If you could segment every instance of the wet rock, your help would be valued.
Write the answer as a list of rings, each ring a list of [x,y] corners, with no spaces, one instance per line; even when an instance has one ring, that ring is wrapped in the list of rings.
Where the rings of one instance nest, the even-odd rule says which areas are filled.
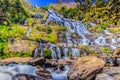
[[[117,74],[117,75],[112,76],[116,79],[114,80],[120,80],[120,75]]]
[[[54,68],[54,71],[58,70],[58,67],[60,71],[64,71],[65,70],[65,66],[63,64],[59,64],[58,66]]]
[[[113,52],[112,55],[113,53],[113,57],[120,57],[120,48],[116,48]]]
[[[103,69],[102,73],[97,75],[95,80],[120,80],[120,67],[107,67],[103,68]]]
[[[43,78],[31,75],[25,74],[18,74],[14,76],[13,75],[12,80],[46,80]]]
[[[113,77],[105,73],[101,73],[103,74],[97,74],[96,78],[94,79],[97,80],[115,80]]]
[[[110,66],[109,67],[113,66],[117,66],[116,59],[117,58],[111,58],[113,57],[106,59],[106,66]]]
[[[107,67],[103,68],[103,73],[108,73],[106,74],[113,75],[120,74],[120,67]]]
[[[45,67],[49,67],[47,68],[52,67],[57,67],[58,63],[58,60],[46,60]]]
[[[28,62],[29,65],[34,65],[34,66],[38,65],[43,66],[45,64],[46,60],[45,58],[39,58],[35,59],[31,61]]]
[[[52,76],[50,72],[46,70],[38,69],[40,70],[36,71],[36,74],[41,77],[45,79],[46,80],[51,80],[52,78]]]
[[[61,65],[59,64],[66,65],[71,65],[72,64],[74,60],[68,58],[66,59],[62,59],[58,60],[58,64]]]
[[[105,66],[105,62],[101,59],[94,56],[86,56],[84,57],[80,57],[75,60],[68,73],[68,79],[71,80],[90,80],[94,78],[96,74],[100,72],[103,67]]]

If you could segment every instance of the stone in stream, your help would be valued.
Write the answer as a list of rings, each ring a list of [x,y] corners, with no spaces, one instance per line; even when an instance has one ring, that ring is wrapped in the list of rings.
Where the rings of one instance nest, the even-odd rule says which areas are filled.
[[[120,67],[106,67],[104,68],[103,69],[103,73],[106,73],[110,75],[114,75],[119,74],[120,76]]]
[[[97,75],[95,80],[120,80],[120,67],[107,67],[103,68],[103,69],[102,73]]]
[[[45,79],[46,80],[51,80],[52,78],[52,76],[50,72],[46,70],[42,70],[40,68],[37,72],[36,70],[36,74],[41,77]]]
[[[94,79],[97,80],[115,80],[113,77],[105,73],[101,73],[103,74],[97,74],[96,78]]]
[[[45,58],[38,58],[33,60],[32,60],[27,63],[30,65],[39,65],[43,66],[45,64],[46,60]]]
[[[105,62],[101,59],[94,56],[87,56],[83,57],[79,57],[75,60],[68,73],[68,79],[71,80],[89,80],[93,79],[96,75],[96,74],[100,72],[103,67],[105,66]]]
[[[31,75],[25,74],[18,74],[14,76],[13,75],[12,80],[46,80],[43,78]]]

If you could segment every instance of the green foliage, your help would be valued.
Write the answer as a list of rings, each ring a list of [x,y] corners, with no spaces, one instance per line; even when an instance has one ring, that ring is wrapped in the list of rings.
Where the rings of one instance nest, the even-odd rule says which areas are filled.
[[[11,25],[13,23],[19,23],[23,21],[26,17],[30,17],[32,15],[27,11],[29,10],[25,7],[24,3],[26,3],[26,2],[22,0],[23,1],[19,0],[0,0],[0,15],[1,13],[0,17],[3,17],[1,18],[0,19],[0,24],[7,25]]]
[[[24,31],[27,30],[21,27],[16,25],[15,27],[4,26],[0,26],[0,39],[5,40],[7,40],[12,37],[17,37],[24,36],[26,32]]]
[[[104,48],[106,47],[102,48],[102,51],[107,54],[111,54],[113,52],[108,48]]]
[[[51,51],[48,49],[44,49],[44,57],[49,58],[51,58]]]
[[[1,57],[3,59],[13,57],[30,57],[31,55],[32,54],[28,51],[24,52],[26,53],[14,52],[5,53],[5,51]]]
[[[72,18],[76,17],[74,15],[76,14],[77,8],[71,8],[67,9],[67,8],[63,6],[60,10],[59,13],[60,13],[65,17],[74,19]]]
[[[66,27],[62,26],[64,27],[59,27],[55,30],[60,31],[67,31],[68,30],[67,27]]]
[[[99,32],[106,29],[108,24],[108,21],[104,21],[97,29],[97,32]]]
[[[93,50],[89,49],[89,47],[87,46],[83,46],[83,48],[87,53],[88,54],[95,54],[93,55],[98,54],[98,53]]]
[[[47,34],[50,34],[52,31],[51,27],[49,26],[47,26],[46,31]]]

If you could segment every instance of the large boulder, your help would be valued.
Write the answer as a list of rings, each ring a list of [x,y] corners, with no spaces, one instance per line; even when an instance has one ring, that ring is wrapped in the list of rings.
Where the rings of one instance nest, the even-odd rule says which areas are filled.
[[[105,66],[105,62],[101,59],[94,56],[86,56],[84,57],[80,57],[75,60],[68,73],[68,79],[71,80],[89,80],[93,79],[96,75],[96,74],[100,72],[103,67]]]

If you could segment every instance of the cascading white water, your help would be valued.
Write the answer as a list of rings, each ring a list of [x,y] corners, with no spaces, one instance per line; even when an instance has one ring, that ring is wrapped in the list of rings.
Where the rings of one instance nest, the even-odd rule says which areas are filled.
[[[49,22],[47,21],[52,21],[57,23],[61,25],[62,26],[63,26],[67,27],[68,31],[66,31],[66,45],[67,43],[66,47],[72,48],[70,47],[76,47],[80,44],[90,46],[97,46],[95,45],[99,46],[106,47],[113,49],[117,48],[118,46],[116,43],[120,42],[120,39],[118,38],[112,38],[108,39],[112,41],[108,42],[107,43],[108,37],[107,39],[106,35],[112,35],[112,33],[107,30],[102,31],[102,33],[99,37],[98,34],[96,40],[95,37],[97,36],[91,33],[87,30],[87,26],[82,23],[83,22],[76,20],[78,21],[74,21],[71,19],[61,17],[58,13],[52,10],[48,10],[48,16],[46,20],[46,24]],[[57,58],[54,56],[57,56],[56,51],[51,48],[52,49],[50,49],[52,53],[54,58]],[[76,35],[82,38],[80,39],[76,39],[76,37],[74,38],[72,34],[78,34]],[[77,52],[76,49],[74,50],[73,48],[72,52],[73,50],[72,54],[75,56],[78,56],[74,54]],[[65,58],[67,55],[67,51],[69,50],[65,49],[64,50]],[[91,23],[90,22],[90,26],[94,26],[97,24]],[[87,37],[87,34],[89,37],[89,35],[93,37],[93,39]],[[55,46],[56,48],[58,47],[56,46]],[[57,52],[60,53],[60,52],[61,51]],[[76,52],[74,52],[75,50]]]
[[[27,32],[26,36],[29,36],[31,31],[32,31],[32,27],[29,27],[28,31]]]
[[[50,71],[52,76],[52,80],[67,80],[67,74],[70,68],[68,65],[63,66],[65,67],[64,70],[65,71],[60,71],[59,66],[57,70],[58,71],[54,71],[54,69],[52,68],[47,68],[46,70]]]
[[[73,48],[71,49],[72,51],[72,57],[79,57],[80,55],[80,50],[77,48]]]
[[[38,54],[39,53],[38,48],[35,48],[33,58],[36,58]]]
[[[40,41],[39,39],[38,46],[40,49],[40,54],[42,57],[44,52],[43,48],[43,44],[41,39]]]
[[[70,19],[64,18],[63,17],[64,22],[64,26],[66,26],[68,30],[68,32],[75,32],[74,22],[73,24],[72,21]]]
[[[103,33],[108,35],[113,34],[108,31],[108,30],[104,30]]]
[[[98,37],[98,38],[94,40],[94,43],[97,45],[106,46],[106,38],[105,38],[102,36]]]
[[[36,77],[36,73],[35,73],[38,69],[35,67],[29,65],[23,64],[25,65],[19,64],[14,64],[16,65],[12,65],[8,66],[10,65],[6,66],[0,66],[0,80],[12,80],[12,77],[16,75],[17,74],[24,74],[35,75]]]
[[[60,48],[54,44],[51,44],[50,42],[49,47],[50,45],[49,49],[51,50],[51,55],[53,59],[57,59],[57,56],[60,60],[61,59],[61,55]],[[53,48],[56,48],[54,51]]]
[[[64,57],[65,59],[68,58],[69,49],[70,48],[66,47],[64,49]]]
[[[66,37],[67,45],[65,46],[70,47],[71,47],[72,41],[72,39],[69,32],[66,32]]]
[[[25,19],[23,26],[24,24],[24,26],[28,25],[28,19]]]

